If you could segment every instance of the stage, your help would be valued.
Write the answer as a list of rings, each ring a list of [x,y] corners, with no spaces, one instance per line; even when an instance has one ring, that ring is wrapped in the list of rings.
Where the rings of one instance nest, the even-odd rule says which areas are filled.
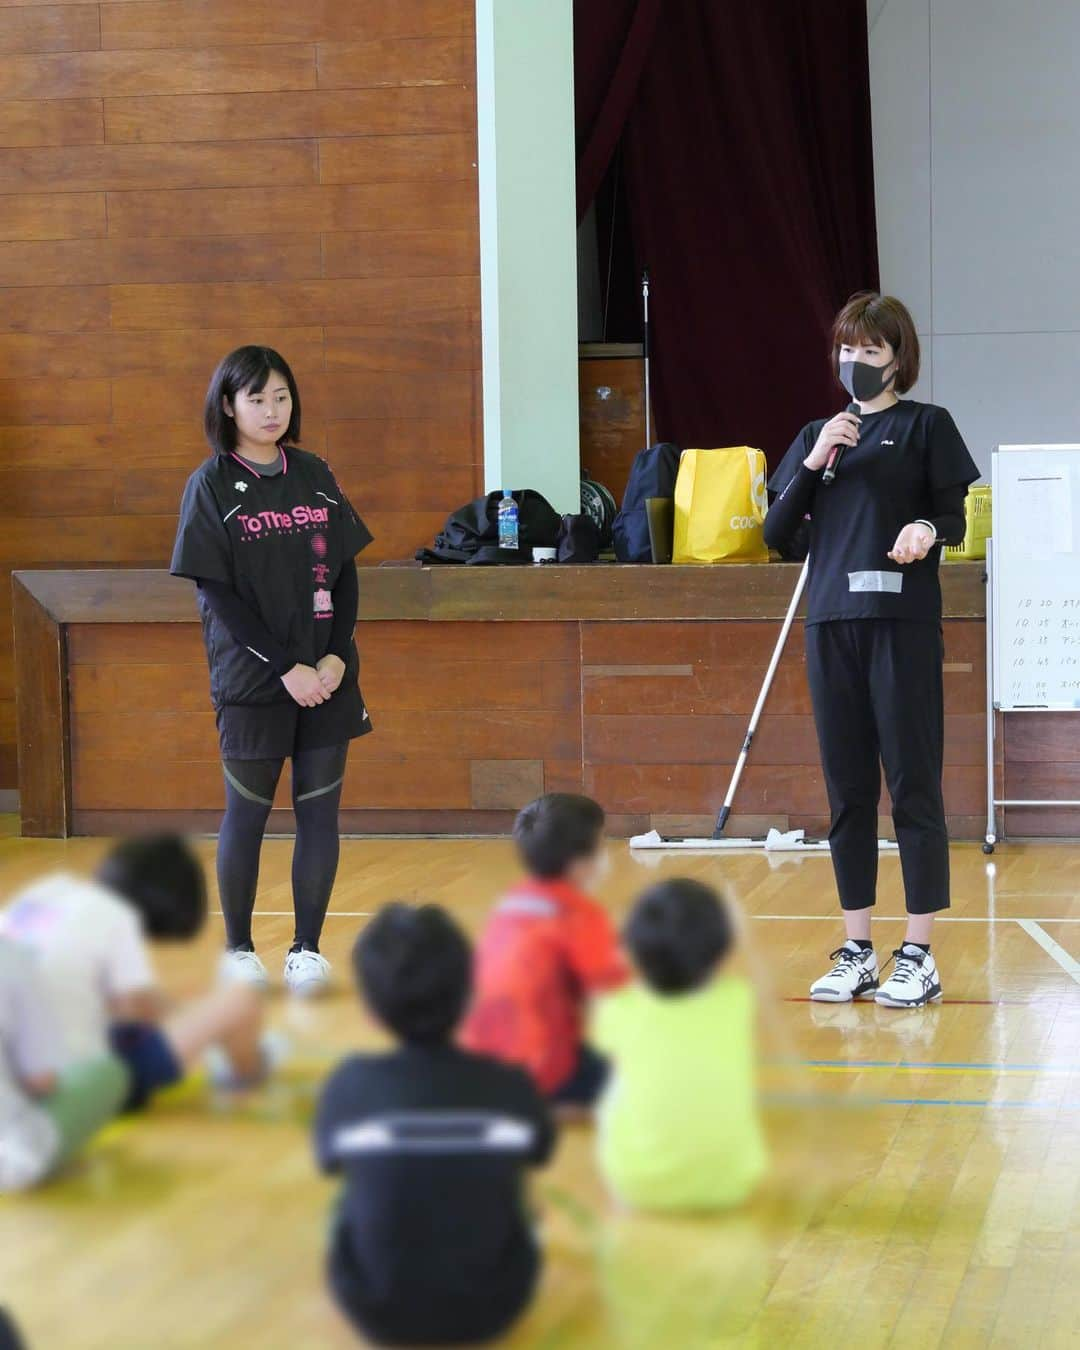
[[[614,835],[710,833],[797,576],[794,564],[701,567],[382,567],[360,569],[361,684],[375,728],[351,753],[341,823],[346,834],[494,835],[507,833],[516,809],[545,790],[585,791],[606,807]],[[224,794],[193,587],[158,570],[55,570],[16,573],[14,591],[22,831],[28,836],[107,835],[150,826],[214,833]],[[827,826],[827,807],[806,686],[801,623],[795,623],[727,829],[733,835],[762,833],[769,825],[820,832]],[[953,838],[979,839],[985,828],[985,663],[982,564],[943,565],[946,716],[944,796]],[[1012,718],[1002,745],[1009,796],[1057,796],[1080,768],[1078,719],[1050,714],[1038,719],[1038,741]],[[1077,812],[1011,813],[1012,834],[1076,835]],[[291,832],[285,782],[270,831]],[[891,829],[884,796],[882,831]]]

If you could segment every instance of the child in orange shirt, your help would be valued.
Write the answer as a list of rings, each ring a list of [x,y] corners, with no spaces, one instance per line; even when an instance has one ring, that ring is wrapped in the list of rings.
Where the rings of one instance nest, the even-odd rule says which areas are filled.
[[[621,986],[629,977],[610,918],[590,894],[605,871],[604,811],[588,797],[550,793],[525,806],[516,819],[512,835],[529,876],[499,901],[476,947],[473,999],[462,1037],[465,1047],[526,1068],[553,1104],[575,1110],[591,1107],[607,1079],[608,1062],[583,1041],[588,996]]]

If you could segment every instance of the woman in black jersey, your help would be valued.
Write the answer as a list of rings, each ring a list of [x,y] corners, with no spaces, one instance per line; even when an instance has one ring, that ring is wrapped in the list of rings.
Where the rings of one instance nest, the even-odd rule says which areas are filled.
[[[942,997],[941,980],[930,950],[933,916],[950,905],[948,844],[941,784],[943,761],[942,609],[938,570],[942,545],[961,543],[965,532],[964,498],[979,472],[947,410],[901,398],[919,378],[919,344],[910,314],[897,299],[868,292],[854,295],[835,318],[832,336],[834,370],[859,410],[812,422],[799,433],[768,485],[778,494],[765,520],[765,538],[770,547],[787,545],[808,516],[810,553],[805,636],[808,680],[831,811],[830,846],[847,936],[829,973],[811,987],[811,999],[826,1001],[872,998],[889,1007],[916,1007]],[[877,821],[882,762],[891,797],[908,913],[907,931],[888,980],[881,985],[870,933],[878,864]],[[822,480],[832,456],[836,474],[831,483]]]
[[[253,946],[251,928],[263,836],[285,759],[292,759],[292,796],[296,825],[292,875],[296,928],[284,972],[287,985],[298,994],[314,994],[327,984],[330,968],[317,949],[339,856],[338,812],[349,741],[372,730],[357,682],[359,662],[354,640],[359,584],[354,558],[372,539],[322,458],[299,448],[301,405],[295,380],[284,358],[268,348],[247,345],[226,356],[213,375],[206,398],[203,423],[212,454],[190,477],[183,496],[171,572],[196,581],[225,778],[226,808],[218,842],[217,874],[228,943],[221,970],[224,978],[264,985],[268,975]]]

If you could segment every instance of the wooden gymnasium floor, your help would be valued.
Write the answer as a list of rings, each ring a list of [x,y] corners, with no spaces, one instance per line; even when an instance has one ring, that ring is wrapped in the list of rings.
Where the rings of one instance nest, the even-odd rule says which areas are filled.
[[[746,916],[745,957],[763,979],[762,1082],[775,1160],[772,1180],[747,1212],[708,1223],[620,1215],[606,1201],[592,1169],[589,1130],[568,1131],[554,1165],[536,1184],[549,1258],[540,1299],[508,1344],[520,1350],[623,1347],[659,1350],[735,1345],[775,1350],[803,1348],[1074,1347],[1080,1336],[1080,846],[1002,846],[992,880],[976,845],[953,849],[955,904],[935,943],[949,1002],[917,1013],[810,1005],[803,996],[838,937],[828,859],[814,856],[773,865],[760,854],[664,859],[658,867],[726,882]],[[321,1289],[320,1258],[330,1187],[312,1173],[306,1126],[319,1079],[341,1051],[377,1040],[345,987],[321,1005],[297,1008],[275,995],[272,1019],[293,1042],[294,1059],[273,1088],[232,1105],[214,1102],[197,1083],[134,1124],[116,1125],[72,1175],[34,1198],[0,1201],[0,1300],[16,1311],[33,1350],[147,1350],[151,1347],[337,1347],[353,1344]],[[366,914],[391,897],[437,899],[475,930],[490,900],[516,873],[508,844],[498,841],[347,841],[324,948],[344,977],[348,950]],[[25,841],[0,839],[0,897],[45,867],[91,865],[101,846],[94,841]],[[289,935],[288,842],[270,841],[255,935],[270,967],[279,969]],[[206,979],[222,934],[217,917],[195,951],[159,953],[163,977],[174,991],[195,990]],[[621,841],[607,895],[616,914],[655,871],[633,862]],[[899,937],[898,864],[884,859],[879,949],[885,952]]]

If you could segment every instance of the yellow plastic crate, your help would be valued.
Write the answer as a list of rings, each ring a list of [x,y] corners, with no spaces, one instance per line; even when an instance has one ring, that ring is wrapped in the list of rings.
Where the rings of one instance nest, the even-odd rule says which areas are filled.
[[[966,517],[966,532],[964,542],[957,546],[947,546],[943,548],[944,561],[958,561],[986,559],[986,539],[991,535],[992,509],[992,488],[988,485],[970,487],[965,503]]]

